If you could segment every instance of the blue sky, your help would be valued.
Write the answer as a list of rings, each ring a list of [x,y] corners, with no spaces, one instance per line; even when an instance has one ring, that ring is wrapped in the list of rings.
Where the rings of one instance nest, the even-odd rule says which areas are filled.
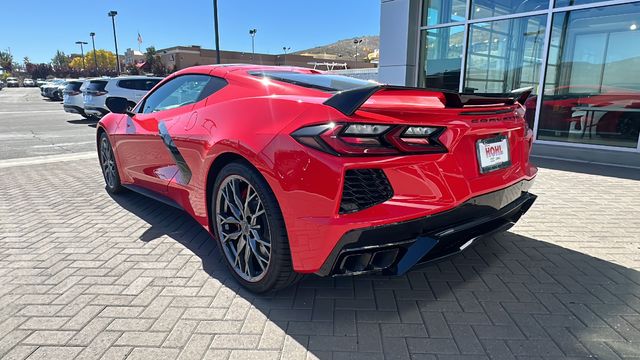
[[[29,56],[32,62],[49,62],[58,48],[66,53],[79,53],[78,40],[90,42],[89,32],[96,32],[96,47],[114,51],[111,19],[106,15],[110,9],[118,11],[116,22],[119,54],[128,48],[137,49],[137,31],[141,33],[143,40],[142,48],[153,45],[158,49],[178,45],[200,45],[207,48],[214,48],[213,23],[213,6],[211,0],[159,0],[153,1],[137,0],[40,0],[36,1],[3,1],[3,18],[0,22],[0,49],[10,49],[15,61],[22,62],[23,56]],[[289,46],[294,51],[330,43],[341,39],[365,35],[377,35],[379,31],[380,0],[218,0],[221,50],[251,51],[251,40],[247,31],[251,28],[257,28],[256,52],[281,53],[283,46]]]

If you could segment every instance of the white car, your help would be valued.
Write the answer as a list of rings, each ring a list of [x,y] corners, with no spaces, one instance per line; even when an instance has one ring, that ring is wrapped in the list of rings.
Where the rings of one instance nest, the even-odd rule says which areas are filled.
[[[121,97],[125,98],[129,101],[131,110],[136,105],[138,101],[162,79],[161,77],[137,76],[122,76],[108,79],[94,79],[90,80],[86,88],[84,98],[84,110],[86,115],[90,116],[101,117],[109,112],[105,104],[107,97]]]
[[[25,80],[24,78],[23,85],[25,87],[34,87],[35,85],[35,81],[34,83],[33,79],[27,78]]]
[[[45,97],[51,98],[53,94],[53,92],[57,87],[65,82],[65,80],[63,79],[53,79],[48,82],[44,84],[40,87],[41,91],[41,95]]]
[[[6,83],[7,87],[18,87],[20,86],[19,81],[17,78],[13,77],[9,77],[6,79]]]
[[[63,91],[63,107],[66,112],[75,114],[79,114],[86,118],[90,118],[84,111],[83,94],[89,84],[89,80],[69,80],[66,85]]]

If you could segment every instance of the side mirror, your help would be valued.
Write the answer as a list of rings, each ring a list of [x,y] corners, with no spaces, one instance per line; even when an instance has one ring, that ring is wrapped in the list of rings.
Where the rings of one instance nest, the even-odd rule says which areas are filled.
[[[108,97],[105,102],[107,107],[112,113],[125,114],[131,116],[135,115],[129,110],[129,102],[126,98],[120,97]]]

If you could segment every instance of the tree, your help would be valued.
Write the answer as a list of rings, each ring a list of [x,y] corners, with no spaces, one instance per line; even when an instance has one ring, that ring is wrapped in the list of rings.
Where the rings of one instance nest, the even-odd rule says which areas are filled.
[[[63,52],[57,49],[55,56],[52,58],[51,63],[54,72],[56,76],[65,77],[69,72],[69,66],[71,59]]]
[[[109,69],[114,69],[116,66],[116,57],[114,53],[110,51],[102,49],[96,50],[97,65],[98,69],[106,70]],[[95,64],[94,60],[93,51],[89,51],[86,56],[86,67],[89,69],[95,69]]]
[[[151,46],[146,49],[145,59],[145,63],[143,67],[144,71],[153,73],[154,75],[163,76],[167,75],[169,72],[162,62],[160,56],[157,52],[154,46]]]
[[[33,79],[37,79],[41,78],[44,79],[51,75],[53,73],[53,69],[51,65],[49,64],[44,63],[36,64],[28,63],[26,72],[27,71]]]
[[[14,63],[12,54],[7,50],[8,51],[0,51],[0,68],[8,72],[12,72],[13,70]]]

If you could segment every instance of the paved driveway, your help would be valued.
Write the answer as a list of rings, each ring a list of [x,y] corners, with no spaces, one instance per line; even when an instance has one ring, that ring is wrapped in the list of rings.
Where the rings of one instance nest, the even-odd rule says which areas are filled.
[[[460,256],[398,277],[308,278],[288,290],[259,297],[241,290],[227,272],[212,239],[182,212],[130,192],[113,198],[106,194],[96,158],[68,161],[55,157],[30,163],[0,161],[0,358],[7,359],[245,359],[376,359],[587,358],[615,359],[640,357],[640,181],[542,168],[533,191],[539,195],[538,202],[511,232],[490,237]],[[575,170],[592,171],[584,166]]]

